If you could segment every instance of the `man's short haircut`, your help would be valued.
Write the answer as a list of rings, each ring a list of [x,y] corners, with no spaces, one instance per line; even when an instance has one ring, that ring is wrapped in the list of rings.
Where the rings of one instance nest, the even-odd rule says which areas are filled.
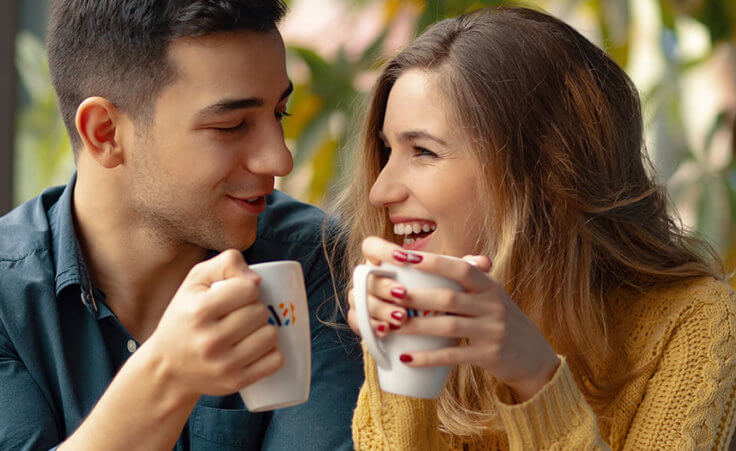
[[[57,94],[62,117],[76,152],[81,146],[81,140],[76,132],[75,121],[76,110],[83,100],[92,96],[100,96],[109,100],[145,128],[153,116],[153,102],[160,90],[175,79],[176,69],[166,58],[167,44],[181,37],[199,37],[222,31],[246,30],[264,32],[274,29],[285,13],[286,7],[282,0],[52,0],[46,42],[51,79]]]

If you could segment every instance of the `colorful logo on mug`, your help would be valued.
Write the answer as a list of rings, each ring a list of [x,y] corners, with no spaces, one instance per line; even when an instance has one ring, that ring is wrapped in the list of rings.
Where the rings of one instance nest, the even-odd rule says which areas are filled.
[[[278,306],[278,311],[272,306],[267,306],[270,312],[270,316],[268,320],[269,324],[280,327],[283,326],[288,326],[296,322],[294,303],[280,303]]]
[[[412,317],[432,317],[437,316],[441,314],[441,312],[437,311],[433,311],[427,310],[421,311],[414,309],[407,309],[407,316],[411,318]]]

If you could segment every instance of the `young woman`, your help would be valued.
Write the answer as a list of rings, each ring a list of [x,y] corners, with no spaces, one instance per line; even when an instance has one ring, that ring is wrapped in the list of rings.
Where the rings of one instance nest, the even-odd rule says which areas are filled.
[[[666,191],[654,181],[642,140],[642,119],[637,91],[625,73],[606,54],[560,20],[529,9],[503,8],[483,10],[436,24],[395,57],[384,69],[373,92],[364,138],[351,181],[339,205],[349,234],[348,269],[364,260],[408,265],[457,280],[466,290],[459,294],[443,290],[409,290],[386,278],[372,282],[371,314],[378,334],[423,334],[463,338],[460,347],[402,355],[403,364],[414,366],[454,365],[450,379],[439,400],[419,400],[380,392],[371,355],[365,354],[366,378],[352,422],[356,449],[452,449],[641,448],[726,448],[733,432],[736,397],[736,296],[726,284],[716,256],[705,243],[685,235],[667,211]],[[407,308],[445,311],[452,315],[408,319]],[[350,323],[357,332],[355,315],[349,311]]]

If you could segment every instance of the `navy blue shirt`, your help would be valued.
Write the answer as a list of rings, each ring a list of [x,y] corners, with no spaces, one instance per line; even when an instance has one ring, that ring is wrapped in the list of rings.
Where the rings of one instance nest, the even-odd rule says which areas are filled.
[[[48,449],[57,445],[74,432],[102,395],[117,372],[139,345],[106,304],[104,295],[89,278],[75,232],[72,214],[74,178],[66,187],[50,188],[0,219],[0,449]],[[321,246],[321,231],[325,216],[319,209],[300,203],[279,191],[267,197],[267,209],[259,216],[257,240],[244,254],[247,263],[289,259],[300,261],[304,271],[311,316],[312,352],[312,375],[309,402],[298,406],[264,413],[249,413],[238,394],[222,397],[202,396],[190,416],[175,449],[219,450],[228,449],[352,449],[350,430],[352,413],[363,377],[359,348],[350,336],[320,322],[317,317],[329,320],[334,310],[333,287]]]

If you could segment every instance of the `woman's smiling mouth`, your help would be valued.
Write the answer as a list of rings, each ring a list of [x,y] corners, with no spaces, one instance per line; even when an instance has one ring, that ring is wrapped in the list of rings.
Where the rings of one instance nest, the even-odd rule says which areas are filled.
[[[426,246],[437,227],[434,222],[425,220],[405,220],[394,224],[394,232],[396,235],[403,236],[403,247],[412,250],[418,250]]]

